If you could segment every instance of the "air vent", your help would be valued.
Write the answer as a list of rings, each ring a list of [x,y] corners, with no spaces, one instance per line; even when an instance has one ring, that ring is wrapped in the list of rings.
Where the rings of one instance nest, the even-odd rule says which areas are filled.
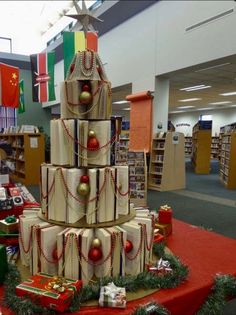
[[[234,13],[234,9],[232,7],[232,9],[225,11],[219,14],[202,21],[198,23],[188,27],[184,30],[187,32],[193,30],[202,26],[210,22],[212,22],[216,20],[229,15],[233,13]]]

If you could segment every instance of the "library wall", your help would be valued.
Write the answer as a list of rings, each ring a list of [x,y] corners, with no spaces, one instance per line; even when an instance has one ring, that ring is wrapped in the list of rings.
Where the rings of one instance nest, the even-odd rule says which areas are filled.
[[[203,114],[210,115],[212,115],[213,124],[212,127],[212,135],[219,134],[220,128],[222,126],[236,122],[236,111],[235,107],[233,108],[223,109],[203,111],[188,112],[176,114],[171,114],[170,113],[169,118],[175,127],[176,131],[184,133],[185,136],[189,135],[190,137],[192,134],[192,129],[193,127],[199,119],[199,116]]]

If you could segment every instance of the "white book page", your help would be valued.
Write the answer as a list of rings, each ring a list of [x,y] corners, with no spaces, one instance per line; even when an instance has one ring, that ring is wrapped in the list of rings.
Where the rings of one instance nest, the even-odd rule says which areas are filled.
[[[57,121],[55,120],[51,120],[50,123],[50,130],[51,142],[50,151],[51,157],[50,155],[51,161],[51,163],[58,165],[59,161],[58,159],[58,155],[57,148],[59,143],[58,142],[57,132],[58,130],[57,125]]]
[[[129,173],[128,166],[118,166],[114,167],[117,169],[117,180],[116,184],[119,189],[120,189],[121,193],[125,193],[128,191],[129,187]],[[129,212],[129,194],[123,196],[117,192],[116,197],[117,198],[116,203],[116,212],[119,214],[123,215],[127,215]]]
[[[99,169],[99,192],[100,190],[101,192],[99,195],[98,206],[98,210],[97,214],[98,222],[105,222],[106,220],[106,187],[104,187],[102,191],[101,191],[101,189],[104,183],[105,177],[105,168],[103,169]]]
[[[126,254],[126,274],[135,275],[136,275],[141,272],[141,250],[135,259],[131,260],[127,258],[127,256],[131,258],[135,256],[139,249],[141,238],[141,226],[134,222],[133,223],[129,222],[127,223],[121,225],[121,226],[127,233],[127,240],[131,241],[133,245],[133,248],[131,252]]]
[[[105,209],[106,213],[106,221],[112,221],[118,218],[118,212],[116,217],[115,215],[115,187],[112,179],[112,175],[115,181],[115,169],[111,167],[109,168],[110,172],[106,174],[106,184],[105,189],[106,201],[106,205]]]
[[[90,200],[94,199],[94,201],[92,201],[88,202],[87,206],[86,219],[87,223],[90,224],[96,223],[96,215],[97,201],[96,197],[97,191],[97,169],[89,169],[88,172],[89,179],[90,191],[88,198],[88,200]]]
[[[96,137],[99,142],[100,146],[104,146],[106,144],[110,141],[110,136],[111,122],[109,121],[90,121],[89,124],[89,130],[93,130],[95,133]],[[89,164],[92,165],[96,165],[105,166],[110,164],[110,145],[107,145],[107,146],[97,151],[88,151]]]
[[[47,190],[48,198],[48,219],[50,219],[54,220],[55,216],[55,197],[56,199],[55,190],[55,182],[54,185],[50,192],[49,193],[49,188],[51,188],[53,184],[54,180],[55,173],[56,169],[56,167],[49,167],[48,172],[48,192]]]
[[[71,228],[66,228],[57,234],[56,238],[57,246],[57,253],[60,258],[58,262],[58,275],[60,276],[64,276],[64,267],[65,255],[65,251],[63,254],[65,243],[65,233],[69,231],[70,229]]]
[[[27,266],[31,265],[30,264],[30,260],[31,250],[28,251],[28,253],[26,253],[23,249],[23,245],[24,247],[24,249],[27,251],[29,247],[29,246],[32,247],[32,242],[30,243],[29,244],[31,232],[31,228],[33,225],[41,222],[41,220],[40,218],[36,216],[28,217],[24,215],[20,215],[19,218],[19,225],[20,229],[21,241],[19,241],[20,255],[22,265]]]
[[[124,276],[125,274],[125,250],[124,250],[127,238],[127,231],[125,230],[119,226],[118,226],[113,227],[118,230],[119,232],[120,230],[120,237],[122,237],[122,240],[123,246],[120,246],[120,252],[121,258],[120,262],[121,264],[121,268],[120,268],[121,270],[120,275]]]
[[[68,193],[67,196],[67,215],[66,222],[69,223],[74,223],[81,219],[84,216],[85,212],[85,205],[74,198],[73,199],[72,195],[76,197],[80,200],[84,200],[83,196],[80,196],[77,191],[78,185],[79,185],[81,176],[85,174],[85,170],[83,169],[78,169],[74,168],[72,169],[67,169],[67,177],[66,175],[67,180],[67,184],[68,188],[71,193],[72,194]]]
[[[81,239],[82,239],[81,250],[84,256],[87,257],[91,246],[92,241],[94,238],[94,234],[93,229],[86,229],[80,234],[82,234]],[[94,272],[94,268],[93,264],[87,262],[82,258],[84,257],[80,257],[81,265],[81,274],[82,280],[84,284],[88,284],[89,280],[93,277]]]
[[[108,255],[110,251],[111,245],[111,237],[109,233],[107,232],[102,228],[97,228],[99,229],[95,229],[95,237],[99,238],[100,239],[102,248],[103,256],[99,262],[104,260]],[[111,258],[109,258],[103,264],[95,266],[95,273],[96,277],[100,278],[101,277],[110,276],[111,274]]]
[[[58,272],[58,265],[56,262],[56,264],[48,262],[48,261],[52,261],[54,260],[53,256],[53,252],[57,247],[56,237],[58,233],[59,233],[64,229],[62,226],[58,226],[54,225],[56,226],[51,226],[47,228],[42,229],[41,232],[41,248],[44,255],[41,252],[41,271],[46,273],[53,274],[57,274]]]
[[[67,174],[66,173],[67,169],[63,168],[59,169],[58,168],[55,172],[55,185],[54,204],[54,220],[64,222],[66,221],[66,207],[67,191],[65,186],[63,182],[62,176],[62,174],[66,183]]]

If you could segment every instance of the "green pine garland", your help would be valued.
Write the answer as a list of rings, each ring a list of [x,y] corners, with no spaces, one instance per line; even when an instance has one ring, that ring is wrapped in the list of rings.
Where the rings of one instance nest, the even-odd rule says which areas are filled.
[[[150,289],[173,288],[184,282],[188,275],[188,270],[187,266],[183,265],[177,257],[164,253],[165,244],[161,242],[153,245],[153,251],[157,256],[169,261],[173,271],[160,277],[155,275],[156,274],[147,271],[143,272],[136,276],[122,276],[101,278],[97,283],[87,285],[82,288],[79,293],[75,295],[70,307],[69,311],[73,312],[79,310],[83,302],[90,300],[98,300],[101,286],[107,285],[108,283],[113,281],[116,286],[125,287],[127,292],[131,291],[135,291],[142,288],[145,289]],[[55,312],[47,309],[39,305],[34,304],[33,302],[16,296],[15,292],[15,288],[21,281],[19,272],[14,265],[9,265],[9,271],[5,283],[5,304],[19,315],[44,314],[54,314]],[[159,305],[155,304],[158,309],[157,314],[164,315],[168,314],[168,311]],[[139,313],[144,311],[146,307],[143,306],[139,309],[135,310],[136,314],[149,314],[147,313]]]
[[[132,315],[146,315],[150,314],[161,315],[170,315],[170,313],[167,309],[160,305],[154,302],[151,302],[136,309]]]
[[[217,275],[215,278],[215,282],[213,288],[212,287],[212,292],[208,297],[207,299],[198,312],[197,315],[219,315],[223,314],[223,310],[226,304],[226,300],[228,297],[235,298],[236,296],[236,277],[235,277],[231,275]]]

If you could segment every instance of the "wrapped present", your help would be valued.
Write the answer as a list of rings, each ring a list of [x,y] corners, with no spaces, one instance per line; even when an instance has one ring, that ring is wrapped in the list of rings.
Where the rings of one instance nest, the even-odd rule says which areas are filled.
[[[154,265],[148,266],[148,271],[150,272],[154,272],[156,274],[165,274],[173,271],[172,270],[172,269],[168,260],[163,260],[161,257]]]
[[[11,216],[7,216],[4,220],[0,220],[0,231],[3,231],[5,233],[13,233],[18,232],[18,227],[19,219],[18,219],[13,215]]]
[[[8,267],[7,261],[6,246],[1,244],[0,245],[0,284],[2,284],[4,282],[6,273],[7,273]]]
[[[99,301],[99,306],[105,307],[120,308],[125,308],[126,306],[126,290],[125,288],[117,287],[113,282],[111,283],[110,283],[106,286],[101,287]]]
[[[170,224],[164,224],[156,223],[155,226],[156,229],[159,229],[159,233],[163,235],[165,237],[166,237],[172,234],[172,226],[171,222]]]
[[[160,207],[158,211],[158,223],[163,224],[168,224],[172,223],[172,211],[171,207],[167,205],[164,205]]]
[[[30,298],[33,302],[54,310],[60,312],[64,312],[70,305],[73,298],[74,294],[80,290],[82,286],[82,281],[78,280],[74,280],[62,278],[43,273],[40,273],[33,276],[16,287],[16,295],[20,297]]]

